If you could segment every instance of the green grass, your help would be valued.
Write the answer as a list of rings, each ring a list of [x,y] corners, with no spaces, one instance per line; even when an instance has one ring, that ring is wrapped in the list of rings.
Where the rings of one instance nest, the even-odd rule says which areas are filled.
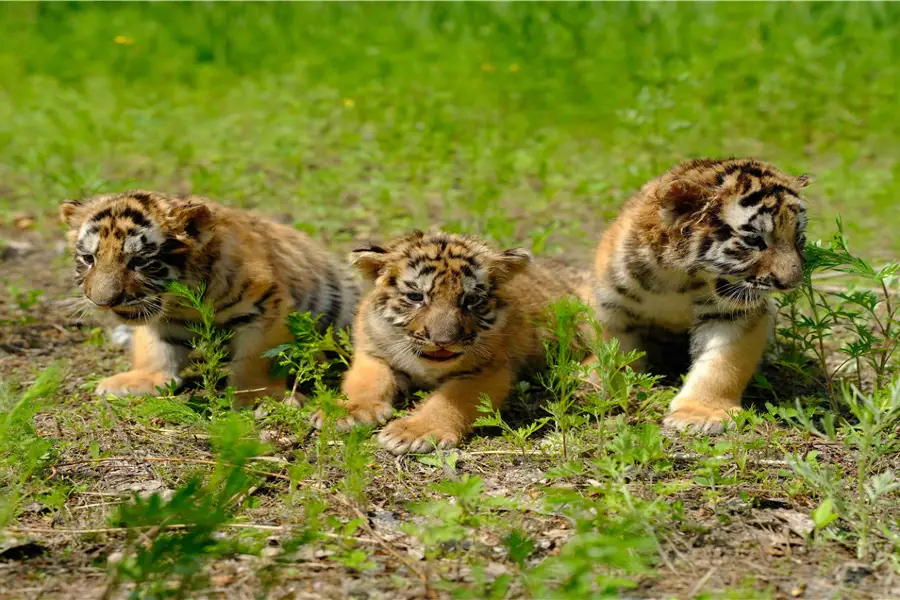
[[[895,92],[900,88],[900,7],[892,4],[0,4],[0,227],[18,211],[39,215],[39,229],[56,241],[55,205],[66,197],[137,187],[203,194],[227,203],[289,214],[298,226],[338,247],[352,240],[435,226],[484,234],[502,243],[584,259],[626,196],[683,157],[751,154],[817,179],[809,189],[812,238],[827,241],[809,249],[808,276],[800,291],[782,297],[774,371],[761,372],[748,395],[757,400],[720,439],[662,433],[658,425],[673,390],[631,370],[614,342],[597,348],[599,385],[581,385],[584,368],[567,343],[548,347],[549,373],[521,383],[502,412],[485,412],[475,435],[462,448],[396,460],[378,449],[368,430],[336,432],[336,379],[347,363],[349,342],[341,332],[319,336],[307,315],[292,315],[289,324],[298,341],[271,350],[310,399],[302,408],[267,401],[254,415],[232,413],[218,388],[217,331],[201,329],[203,389],[190,397],[103,399],[90,394],[93,380],[121,366],[122,350],[102,343],[102,331],[61,322],[54,303],[69,284],[69,263],[42,251],[12,267],[54,271],[46,290],[12,277],[0,289],[3,349],[12,359],[0,368],[0,533],[5,549],[27,535],[47,556],[5,563],[0,594],[41,583],[40,594],[112,590],[138,597],[209,595],[290,596],[300,589],[323,596],[502,598],[703,597],[788,597],[805,585],[807,597],[892,597],[900,568],[899,483],[894,473],[900,442],[900,394],[896,351],[900,341],[896,264],[878,268],[900,248],[891,220],[900,186]],[[564,303],[549,324],[561,338],[573,335],[583,308]],[[318,435],[307,419],[319,407],[330,417]],[[838,214],[852,246],[833,231]]]
[[[491,234],[495,239],[588,248],[627,195],[677,160],[698,155],[757,155],[796,173],[814,172],[818,183],[811,189],[813,234],[824,234],[840,211],[856,244],[879,256],[900,249],[896,236],[873,233],[891,217],[898,188],[896,90],[900,88],[900,43],[894,32],[900,8],[891,4],[502,4],[492,5],[288,4],[77,4],[21,4],[0,6],[0,173],[4,208],[52,206],[63,197],[138,186],[204,194],[231,203],[287,211],[313,231],[338,239],[371,232],[387,234],[436,225]]]

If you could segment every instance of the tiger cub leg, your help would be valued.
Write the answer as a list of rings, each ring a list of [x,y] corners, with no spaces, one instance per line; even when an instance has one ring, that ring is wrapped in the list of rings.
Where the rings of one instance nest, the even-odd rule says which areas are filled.
[[[258,400],[267,396],[279,400],[283,399],[287,387],[285,379],[280,377],[273,379],[271,375],[272,360],[262,356],[264,352],[291,340],[291,335],[282,316],[275,316],[265,328],[253,322],[236,329],[231,340],[232,355],[228,384],[236,389],[231,408],[241,408],[253,405]]]
[[[683,387],[671,402],[670,412],[664,420],[664,425],[673,429],[715,434],[724,432],[726,420],[741,407],[741,397],[746,386],[761,361],[767,340],[772,317],[766,313],[742,319],[730,320],[714,320],[699,324],[692,332],[692,346],[693,362]]]
[[[140,326],[133,329],[131,344],[132,366],[129,371],[106,378],[99,383],[94,392],[100,395],[109,394],[118,396],[147,394],[158,395],[157,387],[164,386],[173,380],[179,385],[182,380],[179,374],[185,365],[190,350],[181,345],[167,343],[161,337],[158,330],[152,326]]]
[[[346,399],[339,403],[349,412],[345,417],[339,419],[336,424],[339,430],[346,431],[355,425],[370,425],[386,423],[392,414],[392,403],[401,386],[394,372],[386,362],[357,349],[350,368],[342,381],[341,390]],[[322,410],[318,410],[311,416],[310,421],[315,428],[321,429],[324,422],[324,414]]]
[[[488,365],[477,377],[451,379],[442,385],[408,416],[390,423],[378,436],[379,444],[394,454],[429,451],[436,445],[443,448],[456,446],[470,430],[478,414],[478,407],[482,394],[489,396],[494,408],[499,408],[511,390],[514,374],[508,365]]]

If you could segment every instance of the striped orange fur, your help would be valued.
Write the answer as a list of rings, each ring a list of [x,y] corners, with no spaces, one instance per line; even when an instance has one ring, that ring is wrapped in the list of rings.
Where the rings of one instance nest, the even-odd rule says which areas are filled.
[[[270,379],[270,360],[260,357],[264,351],[292,339],[284,320],[291,311],[309,311],[320,316],[320,325],[342,327],[350,323],[359,296],[354,277],[317,242],[291,227],[274,223],[243,211],[222,206],[198,196],[175,196],[141,190],[99,196],[84,202],[67,201],[60,206],[76,265],[76,279],[89,306],[102,309],[133,328],[131,370],[103,380],[97,387],[97,393],[126,394],[154,394],[157,387],[180,378],[194,335],[189,328],[199,320],[199,314],[166,291],[169,283],[177,280],[193,288],[205,286],[204,299],[215,307],[215,324],[233,334],[229,342],[231,354],[229,384],[240,390],[255,390],[235,396],[245,405],[262,396],[283,397],[285,381]]]
[[[799,191],[808,184],[808,178],[791,176],[766,163],[750,159],[699,159],[682,163],[646,185],[627,202],[619,217],[606,231],[597,249],[593,284],[586,295],[606,329],[606,336],[617,338],[624,350],[639,349],[647,352],[646,361],[658,367],[690,368],[683,387],[673,400],[665,424],[672,428],[712,433],[722,431],[730,413],[740,408],[742,393],[760,361],[773,324],[773,308],[769,293],[796,287],[802,280],[806,221],[805,202]]]
[[[366,247],[354,252],[351,260],[374,286],[361,303],[353,328],[354,360],[342,384],[348,415],[337,424],[344,429],[356,424],[385,424],[391,416],[394,398],[416,388],[432,392],[410,415],[388,424],[379,434],[379,442],[394,454],[432,449],[432,443],[445,448],[458,444],[472,427],[481,395],[488,397],[496,408],[505,400],[517,378],[544,366],[544,341],[548,333],[537,324],[549,304],[575,292],[574,282],[560,276],[559,268],[550,269],[534,263],[526,250],[516,249],[500,251],[473,237],[439,232],[430,234],[416,233],[386,245]],[[314,414],[312,423],[321,427],[323,414]]]

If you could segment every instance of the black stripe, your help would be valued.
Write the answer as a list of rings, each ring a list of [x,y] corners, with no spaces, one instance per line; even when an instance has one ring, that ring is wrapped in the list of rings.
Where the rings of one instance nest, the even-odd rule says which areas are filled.
[[[129,218],[137,227],[145,227],[151,224],[150,222],[143,213],[130,207],[126,207],[121,211],[120,216]]]
[[[241,287],[235,295],[227,299],[227,301],[223,304],[214,308],[218,312],[224,312],[238,304],[243,299],[244,295],[249,288],[251,284],[249,280],[248,280],[243,283]]]
[[[130,197],[136,200],[143,205],[144,205],[151,200],[151,196],[148,192],[143,192],[137,191],[139,192],[131,192]]]
[[[408,261],[407,266],[410,269],[414,269],[427,260],[423,254],[419,256],[415,257]]]
[[[732,313],[725,313],[717,312],[715,313],[711,313],[699,314],[695,316],[695,325],[705,324],[711,321],[727,321],[732,322],[736,320],[739,315]]]
[[[329,306],[318,322],[319,327],[323,332],[330,326],[334,325],[341,311],[343,304],[341,290],[337,277],[333,270],[328,270],[327,292],[329,300]]]
[[[749,194],[741,199],[739,203],[741,207],[748,207],[753,206],[760,203],[763,199],[769,195],[769,191],[765,188],[764,188]]]
[[[225,329],[232,329],[236,327],[250,323],[261,315],[258,313],[247,313],[232,318],[225,322],[221,327]]]
[[[710,261],[706,263],[719,274],[724,275],[743,275],[750,267],[739,268],[732,264],[720,261]]]
[[[495,324],[497,319],[496,315],[491,316],[475,316],[478,325],[480,329],[486,330],[491,328]]]
[[[608,310],[613,312],[617,312],[621,313],[627,317],[632,320],[639,320],[640,318],[637,313],[619,304],[612,302],[607,301],[600,303],[601,307]]]
[[[264,310],[264,305],[276,292],[278,287],[277,283],[272,283],[263,295],[254,303],[254,306],[261,314]]]
[[[184,243],[174,238],[167,238],[162,244],[156,257],[159,260],[173,267],[180,272],[184,271],[187,259],[187,248]]]
[[[648,291],[656,291],[652,270],[635,255],[632,254],[627,257],[625,262],[630,276],[637,281],[641,288]]]
[[[91,222],[95,222],[100,221],[108,217],[112,217],[112,212],[111,208],[106,208],[94,214],[89,220]]]
[[[714,235],[717,241],[725,241],[729,239],[734,236],[734,229],[730,226],[726,224],[722,224],[714,231]]]
[[[614,284],[614,290],[620,295],[636,303],[641,303],[643,299],[633,293],[624,286],[619,284]]]
[[[389,296],[385,294],[380,294],[373,297],[372,302],[372,306],[376,311],[380,311],[384,309],[387,305],[389,301]]]
[[[416,277],[420,277],[434,273],[437,271],[437,267],[434,265],[426,265],[420,269]]]
[[[685,284],[679,289],[679,293],[683,293],[691,291],[695,291],[702,288],[706,286],[706,282],[702,280],[693,280],[695,281],[690,281]]]
[[[701,241],[700,246],[698,250],[698,255],[700,259],[704,259],[707,255],[713,244],[714,240],[710,237],[704,237]]]

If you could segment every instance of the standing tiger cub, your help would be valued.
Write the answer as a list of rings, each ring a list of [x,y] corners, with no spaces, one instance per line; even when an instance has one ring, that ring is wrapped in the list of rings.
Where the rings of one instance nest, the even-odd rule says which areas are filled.
[[[627,202],[621,214],[604,235],[596,252],[595,279],[590,297],[599,321],[606,325],[606,336],[618,338],[623,350],[645,350],[647,362],[655,363],[690,354],[690,369],[682,388],[672,401],[665,423],[670,428],[709,433],[721,433],[730,414],[740,408],[742,393],[761,360],[773,323],[773,306],[768,293],[792,289],[802,282],[803,273],[806,214],[800,190],[809,183],[807,176],[791,177],[769,164],[749,159],[708,160],[699,158],[676,166],[663,176],[647,184]]]
[[[455,446],[472,427],[481,395],[488,396],[496,408],[505,400],[517,378],[525,372],[543,367],[545,331],[536,323],[548,305],[575,291],[558,273],[531,263],[530,253],[522,249],[498,251],[473,237],[445,233],[425,234],[418,232],[382,247],[372,246],[356,250],[350,258],[366,279],[374,283],[373,289],[362,301],[353,327],[354,357],[342,385],[348,415],[337,423],[343,430],[355,424],[385,423],[392,415],[392,400],[412,387],[433,391],[410,415],[386,425],[377,439],[393,454],[430,450],[432,441],[442,447]],[[312,416],[313,425],[321,428],[323,417],[321,411]]]
[[[204,299],[215,308],[215,324],[231,333],[229,384],[246,393],[236,395],[239,406],[264,396],[283,397],[286,382],[270,378],[270,363],[261,353],[292,338],[284,319],[292,310],[320,315],[321,326],[346,327],[352,318],[358,295],[357,285],[351,275],[317,243],[299,231],[196,196],[171,196],[145,190],[98,196],[85,202],[65,201],[60,208],[76,264],[76,281],[81,287],[88,306],[105,309],[123,323],[135,326],[131,345],[132,369],[101,381],[95,390],[101,394],[156,394],[156,388],[181,377],[194,335],[188,327],[199,321],[199,314],[166,291],[169,282],[178,281],[192,288],[205,286]]]

